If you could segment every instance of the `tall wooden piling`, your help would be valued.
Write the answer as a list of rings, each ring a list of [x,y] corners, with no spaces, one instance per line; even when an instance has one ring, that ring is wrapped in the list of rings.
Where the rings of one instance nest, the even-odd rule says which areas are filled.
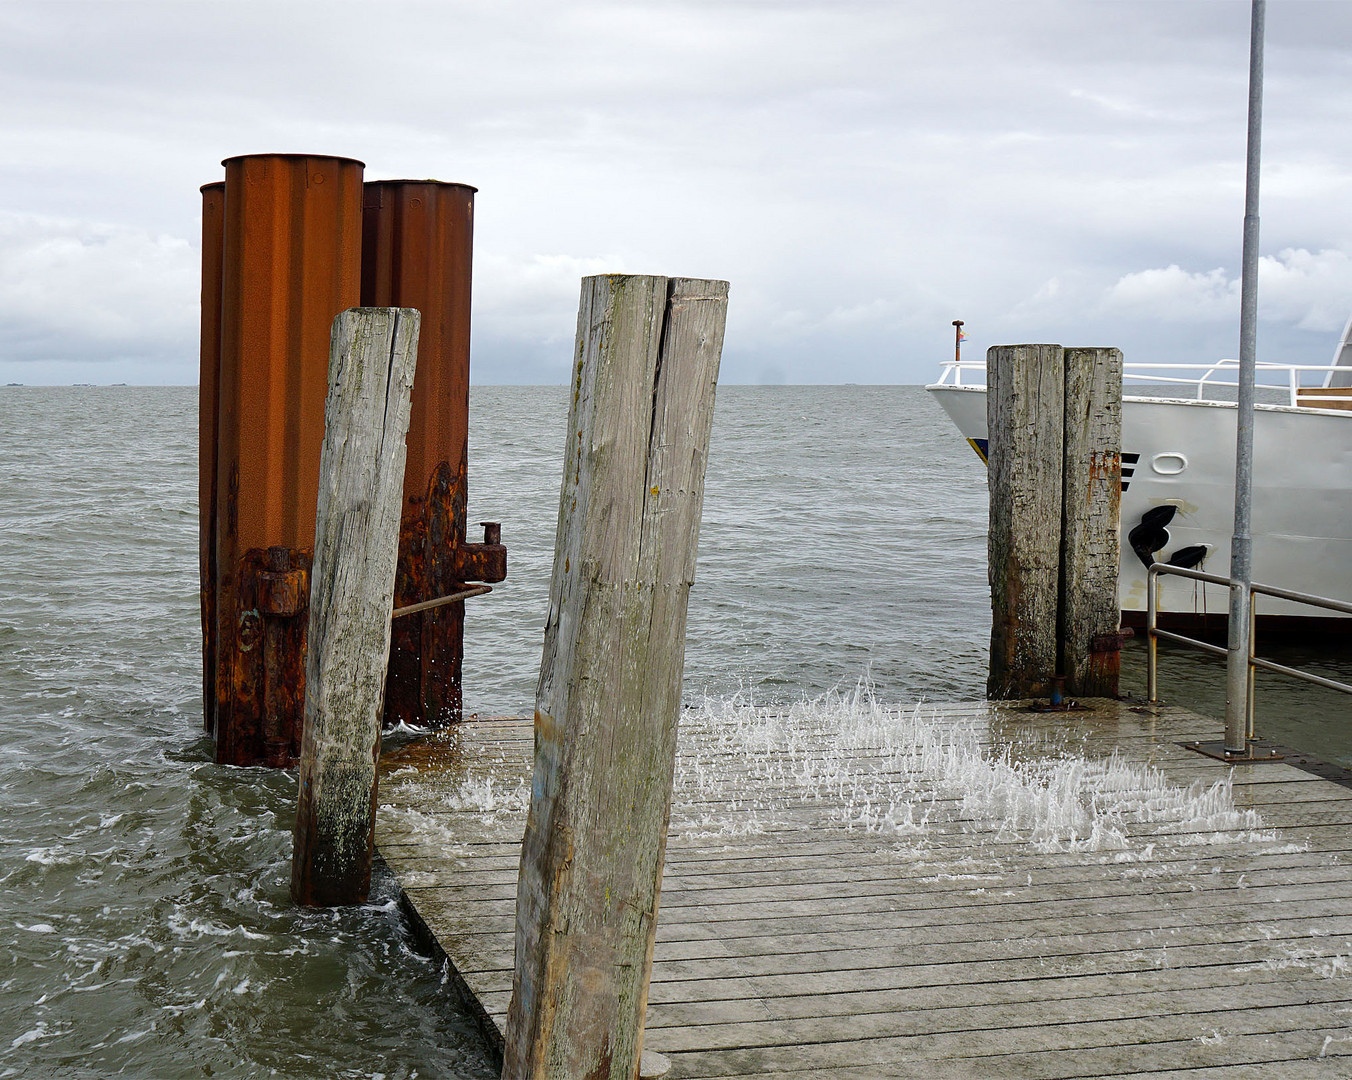
[[[988,475],[990,492],[989,567],[992,601],[992,625],[987,693],[990,698],[1024,698],[1046,693],[1058,662],[1058,601],[1060,577],[1064,441],[1064,355],[1060,345],[1015,345],[991,347],[987,355]]]
[[[374,833],[377,759],[397,555],[407,432],[420,317],[415,309],[362,308],[345,311],[334,321],[319,483],[306,664],[303,735],[291,891],[297,904],[330,905],[364,902],[369,891]]]
[[[688,589],[693,581],[705,467],[727,303],[726,282],[639,276],[599,276],[583,280],[549,616],[536,703],[534,780],[518,883],[514,982],[508,1016],[503,1077],[514,1079],[634,1078],[638,1070],[669,811],[682,677]]]
[[[1120,656],[1118,579],[1120,551],[1122,351],[1114,348],[1065,348],[1065,364],[1062,546],[1060,592],[1060,669],[1070,693],[1082,696],[1117,697]]]
[[[1112,348],[1070,348],[1047,344],[992,347],[987,358],[988,455],[990,496],[989,567],[992,595],[992,626],[988,697],[1021,698],[1048,694],[1055,674],[1064,676],[1068,692],[1084,696],[1116,696],[1120,645],[1118,600],[1122,354]]]

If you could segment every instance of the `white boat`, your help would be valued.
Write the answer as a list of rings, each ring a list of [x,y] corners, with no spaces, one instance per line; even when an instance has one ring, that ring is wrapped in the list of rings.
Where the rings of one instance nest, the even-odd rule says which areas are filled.
[[[1153,557],[1228,577],[1231,534],[1233,530],[1237,361],[1223,360],[1211,365],[1125,364],[1122,418],[1122,482],[1119,596],[1125,625],[1144,625],[1148,548],[1163,539]],[[1252,511],[1252,580],[1285,589],[1352,602],[1352,319],[1329,366],[1259,363],[1254,429],[1254,469]],[[939,381],[926,387],[984,461],[987,435],[985,362],[964,360],[946,363]],[[1228,608],[1227,590],[1176,577],[1160,577],[1160,623],[1211,634],[1223,632]],[[1302,633],[1352,632],[1352,618],[1265,596],[1258,598],[1258,618],[1267,631]],[[1167,535],[1146,537],[1157,522]]]

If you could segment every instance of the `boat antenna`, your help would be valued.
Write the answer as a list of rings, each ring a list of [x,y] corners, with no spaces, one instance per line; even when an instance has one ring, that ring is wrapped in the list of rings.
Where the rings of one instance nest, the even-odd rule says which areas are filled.
[[[1246,754],[1253,736],[1248,705],[1252,688],[1252,674],[1249,662],[1251,643],[1251,577],[1252,555],[1251,516],[1253,465],[1253,433],[1259,238],[1259,181],[1260,177],[1265,0],[1252,0],[1245,211],[1243,233],[1234,510],[1234,528],[1231,547],[1227,661],[1225,750],[1227,755]]]

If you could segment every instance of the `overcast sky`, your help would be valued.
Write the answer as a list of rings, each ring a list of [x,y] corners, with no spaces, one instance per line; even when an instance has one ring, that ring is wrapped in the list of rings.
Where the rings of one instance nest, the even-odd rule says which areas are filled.
[[[602,2],[254,3],[0,1],[0,132],[0,382],[196,382],[200,185],[223,177],[222,157],[269,150],[347,155],[367,162],[366,179],[432,177],[477,185],[473,377],[478,383],[566,382],[580,276],[603,271],[722,277],[732,284],[723,373],[726,382],[926,382],[952,352],[952,319],[966,319],[971,351],[1019,340],[1121,346],[1130,360],[1208,360],[1237,354],[1249,5],[1239,0],[921,2]],[[1352,306],[1352,5],[1341,0],[1276,0],[1269,4],[1263,178],[1260,358],[1327,363]]]

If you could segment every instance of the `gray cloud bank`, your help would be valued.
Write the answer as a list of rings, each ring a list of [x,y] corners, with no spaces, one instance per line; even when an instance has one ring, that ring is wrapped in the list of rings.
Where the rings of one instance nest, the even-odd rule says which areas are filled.
[[[220,177],[223,156],[275,150],[344,154],[365,160],[368,178],[433,176],[477,185],[474,360],[476,382],[565,381],[580,276],[611,271],[726,277],[733,285],[723,377],[730,382],[923,382],[951,351],[951,319],[965,318],[974,348],[1017,339],[1120,345],[1133,360],[1208,361],[1236,351],[1249,5],[1240,2],[814,3],[508,3],[11,3],[0,5],[5,157],[0,163],[0,381],[195,381],[200,184]],[[1279,0],[1269,5],[1260,346],[1263,358],[1325,363],[1352,305],[1352,147],[1352,7]]]

